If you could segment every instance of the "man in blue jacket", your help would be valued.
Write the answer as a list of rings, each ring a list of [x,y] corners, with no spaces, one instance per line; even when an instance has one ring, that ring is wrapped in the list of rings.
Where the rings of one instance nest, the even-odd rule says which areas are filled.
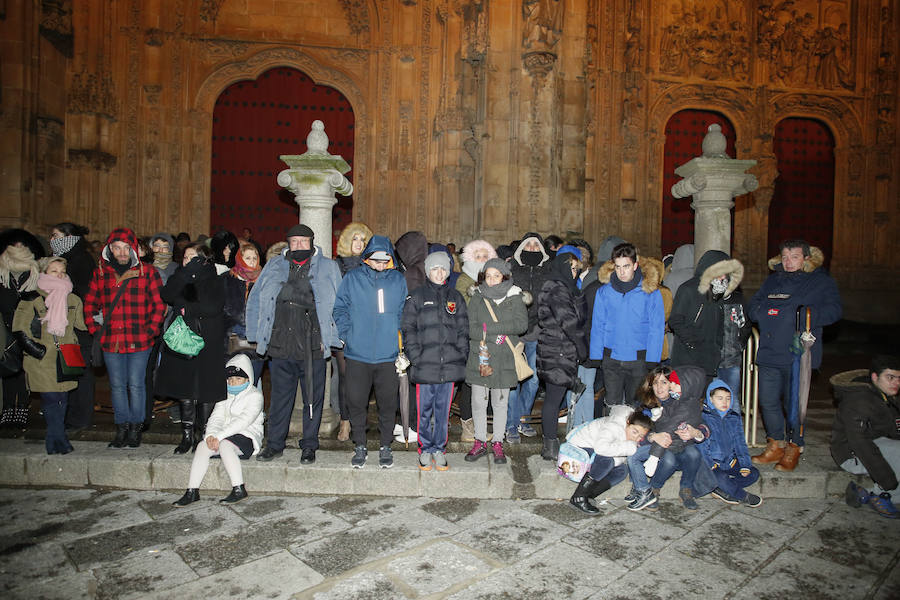
[[[337,332],[332,316],[333,308],[341,277],[337,263],[323,255],[320,247],[313,245],[314,233],[307,225],[299,224],[289,228],[286,238],[289,245],[282,254],[268,261],[248,297],[246,307],[246,334],[249,341],[257,343],[257,354],[270,357],[271,389],[267,443],[257,456],[257,460],[269,461],[282,455],[289,427],[299,380],[304,405],[301,464],[315,463],[324,397],[326,361],[330,356],[330,347],[339,347]]]
[[[836,283],[823,267],[824,256],[818,248],[812,247],[804,240],[797,239],[784,241],[780,246],[780,255],[769,260],[769,266],[773,271],[750,301],[749,308],[750,319],[758,324],[760,337],[756,360],[758,367],[758,394],[768,443],[764,452],[751,458],[755,464],[776,464],[775,469],[782,471],[793,471],[797,464],[804,444],[800,430],[786,432],[786,414],[789,408],[792,355],[790,350],[795,332],[798,308],[804,316],[806,307],[811,309],[811,328],[816,340],[811,349],[812,369],[818,368],[822,360],[822,327],[838,321],[842,313],[841,301]]]
[[[384,469],[394,465],[390,444],[393,438],[394,419],[398,404],[398,379],[394,364],[399,352],[398,334],[405,301],[408,294],[405,277],[395,267],[397,263],[392,244],[386,236],[374,235],[363,252],[363,265],[347,273],[338,290],[333,313],[339,336],[343,343],[346,362],[347,401],[350,414],[351,434],[355,449],[351,463],[354,468],[364,468],[367,456],[365,431],[369,394],[374,386],[379,416],[380,441],[379,464]]]
[[[591,322],[590,345],[590,360],[601,360],[606,392],[604,414],[608,414],[609,407],[620,404],[635,405],[635,393],[649,369],[657,366],[660,361],[665,330],[665,316],[662,297],[657,284],[643,278],[636,249],[631,243],[622,243],[613,248],[612,260],[603,266],[598,274],[599,280],[605,284],[596,292]]]

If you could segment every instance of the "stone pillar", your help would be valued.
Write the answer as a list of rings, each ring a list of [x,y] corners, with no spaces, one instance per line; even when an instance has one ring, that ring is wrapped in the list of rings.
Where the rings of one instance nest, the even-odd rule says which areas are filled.
[[[675,173],[684,178],[672,186],[671,191],[674,198],[682,198],[690,195],[694,198],[691,205],[695,212],[695,264],[707,250],[719,250],[731,255],[731,209],[734,205],[733,197],[754,191],[758,185],[757,177],[745,171],[756,164],[756,160],[738,160],[730,158],[725,154],[726,141],[719,124],[711,124],[702,144],[703,156],[692,159],[676,169]]]
[[[280,172],[277,177],[278,184],[292,192],[299,207],[299,222],[308,226],[314,231],[316,242],[321,248],[325,256],[331,257],[332,247],[332,208],[336,203],[335,192],[345,196],[352,194],[353,187],[349,180],[344,176],[351,168],[341,156],[328,154],[328,138],[324,131],[324,124],[319,120],[315,120],[307,137],[307,152],[301,155],[281,155],[279,158],[290,167]]]

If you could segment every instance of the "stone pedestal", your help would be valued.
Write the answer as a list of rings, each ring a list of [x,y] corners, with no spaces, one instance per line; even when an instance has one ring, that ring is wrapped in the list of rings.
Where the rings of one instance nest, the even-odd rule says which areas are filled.
[[[307,139],[308,151],[301,155],[281,155],[279,158],[290,167],[280,172],[277,177],[278,184],[292,192],[300,209],[299,222],[308,226],[314,231],[316,243],[327,257],[331,257],[332,247],[332,208],[336,204],[335,193],[347,196],[353,193],[353,184],[344,176],[350,169],[348,164],[341,156],[328,154],[328,139],[322,121],[315,120]]]
[[[691,205],[695,212],[695,265],[707,250],[719,250],[731,255],[731,209],[734,205],[733,197],[754,191],[759,186],[756,177],[745,172],[756,164],[756,160],[738,160],[730,158],[725,154],[725,139],[720,126],[712,124],[703,142],[703,156],[695,158],[677,168],[674,172],[684,178],[671,187],[671,192],[676,199],[692,195],[693,201]]]

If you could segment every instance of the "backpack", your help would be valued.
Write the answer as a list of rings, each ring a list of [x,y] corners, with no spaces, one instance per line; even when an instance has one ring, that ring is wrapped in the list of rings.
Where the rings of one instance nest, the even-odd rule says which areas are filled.
[[[589,453],[582,448],[566,442],[560,445],[557,462],[557,472],[561,476],[575,482],[580,482],[584,476],[590,470],[594,457],[594,453]],[[580,425],[572,430],[566,437],[570,437],[591,422],[590,421]]]

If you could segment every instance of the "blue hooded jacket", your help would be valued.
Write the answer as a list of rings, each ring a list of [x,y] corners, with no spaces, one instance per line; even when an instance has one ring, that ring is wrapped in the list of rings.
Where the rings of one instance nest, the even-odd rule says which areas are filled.
[[[371,238],[362,254],[366,258],[378,251],[385,251],[393,258],[386,269],[379,272],[365,264],[348,272],[342,281],[337,293],[333,313],[339,336],[344,343],[344,353],[346,358],[372,364],[395,361],[399,351],[398,333],[400,329],[402,313],[408,293],[405,277],[396,269],[397,258],[390,240],[384,236],[376,235]]]
[[[739,399],[727,383],[720,379],[714,379],[707,388],[706,398],[702,412],[702,417],[704,422],[710,430],[710,435],[700,445],[701,452],[711,466],[720,465],[726,468],[733,467],[735,462],[739,468],[750,468],[752,464],[744,436],[743,422],[741,417]],[[716,409],[711,402],[710,393],[717,388],[727,388],[731,393],[731,405],[723,417]]]

